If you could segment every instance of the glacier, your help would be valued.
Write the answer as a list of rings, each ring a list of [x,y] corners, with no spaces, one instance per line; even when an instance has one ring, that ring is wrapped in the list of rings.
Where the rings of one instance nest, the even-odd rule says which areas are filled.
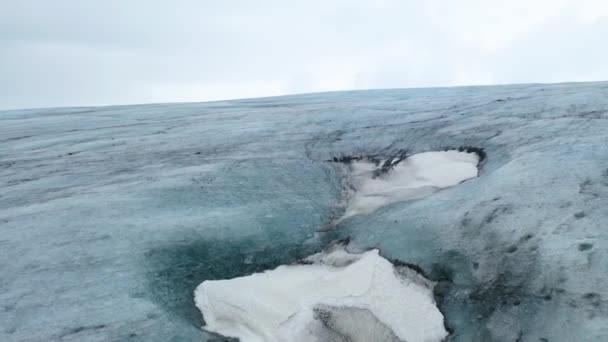
[[[206,324],[194,301],[194,291],[202,282],[243,277],[288,265],[320,252],[333,242],[348,239],[359,250],[375,249],[388,260],[409,265],[434,284],[433,296],[449,334],[446,341],[599,341],[608,339],[608,246],[606,233],[608,196],[608,82],[334,92],[216,102],[0,111],[0,341],[230,341],[200,328]],[[477,177],[422,197],[396,200],[374,210],[343,218],[350,194],[344,183],[349,170],[341,160],[370,157],[388,159],[407,151],[408,155],[465,148],[481,149],[485,154]],[[336,318],[350,314],[331,307]]]

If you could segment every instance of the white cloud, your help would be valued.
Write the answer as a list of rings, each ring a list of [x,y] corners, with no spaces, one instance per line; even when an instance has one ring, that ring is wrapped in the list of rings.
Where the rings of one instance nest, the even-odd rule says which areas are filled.
[[[537,0],[531,1],[523,0],[501,1],[466,0],[455,2],[434,0],[427,3],[427,12],[433,23],[438,26],[453,39],[468,47],[491,51],[507,48],[513,41],[540,26],[551,17],[556,15],[563,9],[567,2],[566,0]]]
[[[593,24],[600,19],[608,17],[608,3],[604,0],[585,0],[581,5],[575,6],[575,10],[577,11],[578,19],[583,23],[588,25]]]
[[[240,94],[239,98],[247,98],[271,96],[277,96],[288,92],[288,87],[280,81],[267,80],[258,82],[230,83],[231,82],[215,83],[206,85],[196,84],[160,82],[161,83],[144,83],[135,89],[130,89],[131,94],[144,94],[148,99],[161,98],[166,97],[166,94],[172,94],[175,102],[196,102],[203,98],[209,101],[219,100],[234,99],[230,94],[236,93]]]
[[[289,2],[270,0],[258,2],[240,1],[222,2],[182,0],[170,3],[144,0],[91,2],[23,0],[0,3],[0,43],[4,47],[0,59],[0,108],[208,100],[358,88],[376,88],[507,83],[573,81],[608,79],[608,70],[605,66],[608,50],[604,41],[608,31],[608,5],[602,0],[427,1],[323,1]]]

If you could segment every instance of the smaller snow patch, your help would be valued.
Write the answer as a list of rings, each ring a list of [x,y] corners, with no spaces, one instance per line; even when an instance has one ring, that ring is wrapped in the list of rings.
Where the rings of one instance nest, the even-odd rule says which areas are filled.
[[[216,280],[204,281],[195,291],[195,303],[203,314],[206,324],[203,329],[226,336],[238,338],[243,342],[305,341],[309,342],[356,341],[442,341],[448,334],[444,326],[443,314],[439,311],[433,298],[433,283],[408,267],[395,265],[380,255],[378,250],[370,250],[359,254],[349,252],[343,245],[335,245],[325,251],[308,257],[303,263],[281,266],[273,270],[227,280]]]
[[[384,206],[395,202],[425,197],[441,189],[456,185],[464,181],[478,176],[478,165],[486,157],[482,149],[463,148],[456,150],[440,151],[420,153],[409,156],[400,155],[383,160],[359,158],[355,158],[347,161],[349,167],[351,194],[344,214],[337,222],[358,214],[368,214]]]

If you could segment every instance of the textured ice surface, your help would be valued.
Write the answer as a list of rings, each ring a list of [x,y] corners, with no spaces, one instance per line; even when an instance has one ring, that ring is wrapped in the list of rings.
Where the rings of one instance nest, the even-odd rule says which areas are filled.
[[[375,162],[367,159],[355,160],[350,164],[353,192],[348,200],[348,204],[341,220],[357,214],[368,214],[385,205],[399,201],[424,197],[444,188],[456,185],[466,180],[477,176],[478,172],[477,167],[480,158],[476,153],[456,150],[438,151],[420,153],[407,157],[403,160],[397,158],[390,160],[382,160]]]
[[[237,337],[244,342],[278,342],[282,341],[303,342],[339,342],[343,341],[364,342],[393,338],[397,341],[424,342],[440,341],[447,336],[442,316],[433,299],[432,284],[413,271],[404,266],[396,268],[374,250],[358,254],[348,253],[343,247],[337,246],[325,252],[316,254],[304,260],[309,263],[284,266],[265,272],[227,280],[209,280],[202,283],[195,291],[195,302],[205,317],[206,329],[226,336]],[[362,311],[369,312],[363,316]],[[338,312],[331,308],[339,308]]]
[[[436,281],[435,298],[453,332],[448,341],[602,341],[608,338],[608,212],[608,83],[537,85],[345,92],[208,103],[8,111],[0,114],[0,341],[203,341],[218,338],[199,329],[204,323],[191,294],[205,280],[244,276],[290,263],[319,251],[331,240],[347,237],[360,249],[379,248],[383,256],[419,265],[429,279]],[[345,165],[327,161],[344,156],[392,156],[404,149],[413,154],[462,146],[482,147],[487,154],[477,177],[420,199],[394,203],[365,215],[352,216],[325,233],[316,232],[343,214]]]

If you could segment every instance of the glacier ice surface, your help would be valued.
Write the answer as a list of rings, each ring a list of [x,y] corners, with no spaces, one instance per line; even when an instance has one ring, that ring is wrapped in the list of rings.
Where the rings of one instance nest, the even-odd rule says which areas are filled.
[[[608,229],[608,83],[573,83],[569,84],[354,91],[206,103],[161,104],[105,107],[38,109],[0,112],[0,341],[217,341],[222,339],[199,328],[205,324],[191,293],[204,281],[242,277],[289,264],[320,251],[332,241],[347,238],[360,249],[377,248],[389,260],[399,260],[419,266],[426,278],[436,283],[433,294],[451,332],[447,341],[602,341],[608,338]],[[348,217],[328,231],[318,231],[344,214],[344,164],[327,161],[344,156],[392,156],[404,149],[413,154],[457,148],[465,145],[483,148],[488,157],[480,164],[478,177],[415,200],[394,202],[369,213]],[[342,318],[354,313],[331,306],[320,309],[319,316],[328,310],[338,326],[349,326]],[[364,309],[356,314],[371,317]]]

